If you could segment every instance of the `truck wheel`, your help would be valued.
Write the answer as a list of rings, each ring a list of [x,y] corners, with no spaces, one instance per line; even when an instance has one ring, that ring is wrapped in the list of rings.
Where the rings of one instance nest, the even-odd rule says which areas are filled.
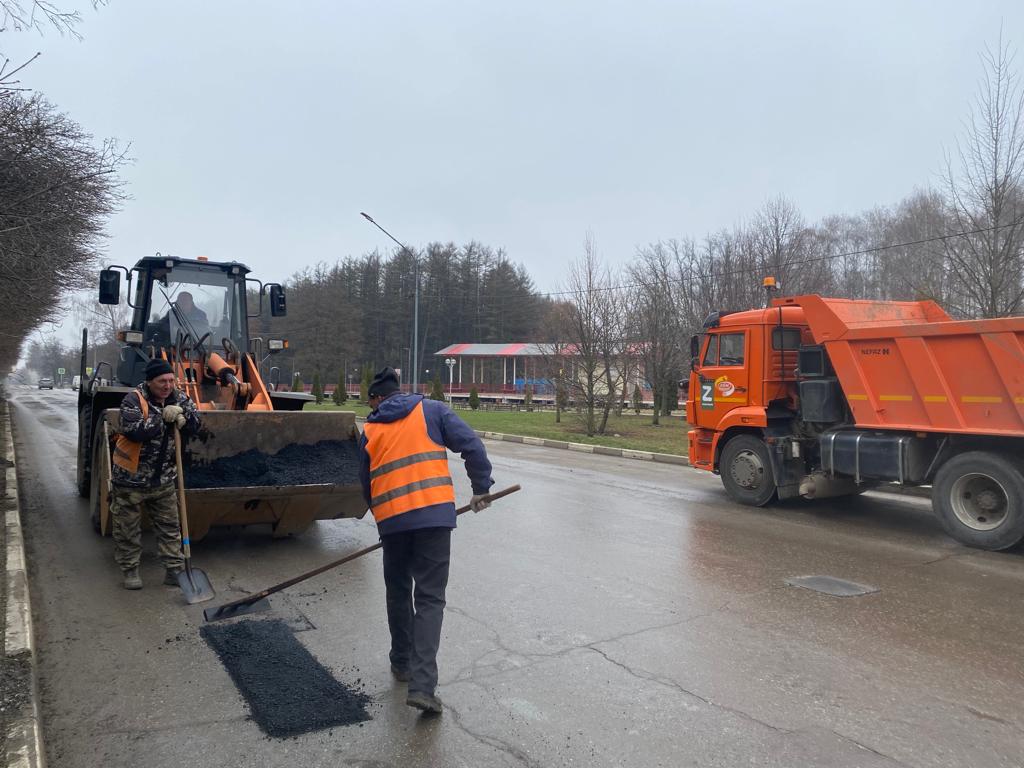
[[[954,456],[939,469],[933,487],[933,507],[948,534],[965,545],[988,550],[1002,550],[1011,547],[1024,538],[1024,479],[1019,468],[1005,457],[994,453],[975,451]]]
[[[765,506],[775,497],[776,487],[768,449],[762,440],[750,434],[740,434],[728,441],[721,453],[719,468],[724,487],[731,498],[740,503],[751,506]]]

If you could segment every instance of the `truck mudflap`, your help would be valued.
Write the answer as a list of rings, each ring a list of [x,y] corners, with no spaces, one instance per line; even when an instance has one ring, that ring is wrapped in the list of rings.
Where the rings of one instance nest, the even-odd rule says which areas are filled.
[[[202,413],[204,435],[187,439],[183,450],[186,484],[186,502],[191,540],[199,541],[214,527],[221,527],[269,524],[276,538],[305,531],[314,521],[363,516],[367,510],[354,459],[359,432],[352,412],[289,412],[208,411]],[[316,445],[323,441],[348,443],[353,459],[351,465],[344,463],[336,477],[326,477],[314,458],[305,468],[312,482],[303,482],[303,466],[291,471],[289,484],[239,484],[234,473],[225,473],[223,484],[190,489],[189,477],[204,468],[209,481],[210,468],[223,467],[235,458],[251,463],[255,453],[271,458],[294,446],[309,446],[315,458]],[[92,502],[93,523],[102,534],[109,534],[110,440],[119,425],[118,410],[110,409],[104,412],[94,445],[94,468]]]

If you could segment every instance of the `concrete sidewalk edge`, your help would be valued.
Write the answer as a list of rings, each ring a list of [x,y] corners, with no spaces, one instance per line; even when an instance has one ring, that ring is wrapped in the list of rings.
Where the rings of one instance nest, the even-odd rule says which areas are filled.
[[[8,657],[29,655],[31,670],[31,688],[30,699],[18,714],[12,714],[7,729],[6,767],[11,768],[43,768],[45,760],[40,722],[35,647],[27,571],[21,522],[13,440],[13,417],[8,403],[7,414],[7,426],[4,454],[8,462],[6,472],[6,504],[7,510],[5,524],[7,559],[7,593],[5,635],[5,650]]]

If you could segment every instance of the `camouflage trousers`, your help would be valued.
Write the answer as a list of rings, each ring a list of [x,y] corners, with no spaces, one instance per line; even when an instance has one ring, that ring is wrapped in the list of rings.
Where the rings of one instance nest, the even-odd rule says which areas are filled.
[[[141,519],[143,511],[147,512],[156,536],[159,557],[166,569],[180,569],[184,567],[176,491],[173,485],[154,488],[134,488],[114,486],[111,513],[115,551],[114,555],[117,565],[124,571],[139,567],[142,549],[141,538]]]

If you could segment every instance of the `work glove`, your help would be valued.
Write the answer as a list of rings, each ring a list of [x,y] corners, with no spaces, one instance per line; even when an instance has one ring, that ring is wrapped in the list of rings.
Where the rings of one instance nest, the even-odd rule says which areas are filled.
[[[470,502],[470,506],[473,512],[479,512],[489,507],[491,502],[486,499],[486,494],[481,494],[477,495],[473,495]]]
[[[185,424],[185,419],[182,407],[175,405],[168,405],[163,408],[162,412],[163,420],[169,424],[173,423],[177,425],[180,430]]]

